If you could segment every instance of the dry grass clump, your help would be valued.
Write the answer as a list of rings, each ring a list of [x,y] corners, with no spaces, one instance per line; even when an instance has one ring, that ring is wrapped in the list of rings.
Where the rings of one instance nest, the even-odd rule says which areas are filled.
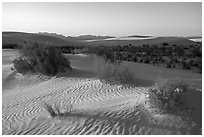
[[[67,116],[73,112],[73,109],[71,104],[67,109],[66,112],[62,112],[60,111],[60,107],[55,104],[54,106],[50,105],[51,104],[44,103],[43,105],[45,109],[46,111],[47,109],[47,111],[53,119],[55,117],[60,117]]]
[[[101,57],[96,56],[95,61],[95,67],[97,75],[100,80],[105,83],[112,84],[132,85],[134,85],[136,81],[137,83],[137,78],[135,78],[134,73],[129,69],[125,66],[120,63],[116,62],[112,62]]]
[[[165,113],[173,113],[182,109],[185,107],[185,96],[188,92],[188,86],[184,83],[181,81],[177,79],[162,79],[156,83],[154,88],[150,89],[148,93],[149,93],[149,101],[151,106],[160,110]]]
[[[26,43],[22,48],[20,51],[21,55],[21,56],[13,61],[14,68],[12,69],[15,71],[22,74],[26,74],[29,71],[33,72],[37,72],[48,75],[54,75],[61,69],[65,67],[70,68],[71,68],[69,60],[63,56],[59,48],[55,48],[50,45],[41,44],[37,43]]]

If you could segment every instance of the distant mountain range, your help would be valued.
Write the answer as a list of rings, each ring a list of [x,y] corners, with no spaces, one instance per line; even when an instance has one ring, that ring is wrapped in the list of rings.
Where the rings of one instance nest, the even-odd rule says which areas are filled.
[[[148,38],[153,36],[146,36],[136,35],[132,35],[131,36],[127,36],[127,37],[131,37],[144,38]]]
[[[41,32],[38,34],[44,35],[56,37],[66,40],[70,41],[74,41],[89,40],[99,40],[111,38],[115,38],[114,37],[110,36],[103,36],[89,35],[82,35],[75,37],[67,36],[67,37],[63,35],[54,33]]]
[[[76,37],[66,36],[61,35],[54,33],[49,33],[45,32],[35,33],[15,32],[2,32],[2,44],[7,44],[18,43],[18,44],[22,43],[26,41],[34,42],[47,43],[57,46],[76,46],[93,45],[97,46],[102,45],[108,46],[117,45],[127,45],[132,44],[130,45],[136,46],[145,44],[154,45],[159,45],[164,43],[164,42],[169,44],[170,45],[189,45],[202,44],[202,37],[193,36],[191,37],[164,37],[144,36],[136,35],[120,37],[106,36],[86,35],[81,35]],[[197,39],[201,40],[201,41],[193,41],[193,39]]]
[[[15,32],[2,32],[2,44],[10,44],[15,43],[20,44],[26,42],[26,41],[31,42],[48,43],[52,45],[59,46],[83,46],[83,43],[74,39],[69,38],[67,40],[66,37],[62,35],[56,35],[52,33],[49,34],[49,33],[44,34],[40,33],[33,33]]]

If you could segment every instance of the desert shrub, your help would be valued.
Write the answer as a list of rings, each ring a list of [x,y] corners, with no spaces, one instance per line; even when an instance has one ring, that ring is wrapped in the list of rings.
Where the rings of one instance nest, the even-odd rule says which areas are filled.
[[[96,48],[95,48],[93,52],[94,53],[98,56],[102,57],[107,61],[109,61],[113,63],[117,62],[121,62],[122,58],[122,54],[113,47],[107,47],[101,46]]]
[[[197,68],[197,72],[200,73],[202,73],[202,58],[195,58],[192,62],[192,67],[196,67]]]
[[[172,63],[168,62],[167,64],[166,62],[166,68],[171,68],[172,66],[171,67]]]
[[[29,71],[33,72],[37,72],[48,75],[55,75],[61,68],[66,67],[71,68],[69,60],[63,56],[61,51],[58,48],[50,47],[50,45],[41,44],[37,43],[26,43],[20,51],[21,55],[21,56],[13,61],[14,68],[13,69],[14,71],[24,74]]]
[[[21,44],[16,44],[18,43],[14,44],[10,43],[11,44],[7,43],[2,43],[2,49],[16,49],[21,46],[19,45]]]
[[[188,90],[188,88],[186,84],[181,81],[177,79],[165,79],[158,81],[155,85],[155,87],[149,90],[149,99],[150,105],[156,108],[157,108],[163,112],[173,112],[177,111],[185,106],[185,95],[187,94]]]
[[[182,63],[183,70],[184,69],[191,69],[191,60],[189,59],[185,60],[182,60],[181,64]]]
[[[132,72],[125,66],[124,66],[117,62],[113,63],[110,61],[103,59],[105,58],[100,57],[96,57],[95,60],[95,66],[96,72],[98,76],[98,77],[102,82],[110,84],[118,84],[129,85],[133,85],[137,80],[134,76],[133,72]]]
[[[13,62],[15,70],[16,71],[22,74],[24,74],[29,70],[33,71],[33,65],[27,58],[19,57],[19,58],[14,60]],[[13,67],[12,69],[14,70]]]

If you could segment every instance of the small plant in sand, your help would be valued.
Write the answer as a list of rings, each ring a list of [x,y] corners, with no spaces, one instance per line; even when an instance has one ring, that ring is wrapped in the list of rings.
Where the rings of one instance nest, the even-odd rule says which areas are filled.
[[[44,103],[43,105],[45,109],[46,110],[47,110],[52,118],[56,117],[60,117],[67,116],[71,113],[73,112],[73,108],[72,105],[69,106],[65,112],[61,112],[60,109],[60,107],[55,104],[54,106],[50,105],[51,104]]]
[[[54,75],[59,71],[66,67],[69,68],[71,68],[69,60],[62,55],[61,51],[57,48],[51,47],[51,45],[48,45],[36,43],[26,43],[22,48],[20,51],[21,55],[21,56],[13,61],[14,68],[11,69],[19,73],[25,74],[29,71],[33,72],[37,72],[48,75]]]
[[[151,106],[160,110],[165,113],[166,112],[175,112],[180,110],[185,107],[185,96],[188,92],[188,86],[184,83],[181,81],[177,79],[165,79],[158,81],[155,85],[155,87],[149,90],[149,101]]]
[[[129,85],[133,85],[138,80],[134,77],[134,73],[130,71],[127,67],[122,65],[121,63],[115,62],[111,63],[113,62],[103,59],[105,58],[100,57],[96,57],[95,62],[95,66],[96,72],[98,76],[99,79],[103,82],[110,84],[116,84]]]

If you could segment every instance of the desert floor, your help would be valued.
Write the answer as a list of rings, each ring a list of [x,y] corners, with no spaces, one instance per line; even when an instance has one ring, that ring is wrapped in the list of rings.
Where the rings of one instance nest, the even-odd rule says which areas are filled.
[[[110,85],[101,83],[97,78],[94,71],[94,60],[92,56],[86,55],[67,55],[70,59],[73,70],[69,70],[54,77],[50,77],[37,74],[30,74],[24,75],[18,74],[14,74],[10,68],[12,67],[12,60],[18,55],[18,51],[14,50],[3,50],[2,55],[2,134],[56,134],[115,134],[113,135],[125,134],[201,134],[202,110],[202,100],[201,87],[202,75],[194,73],[184,72],[176,70],[161,69],[153,66],[148,68],[145,64],[140,65],[136,63],[124,62],[134,70],[140,66],[141,72],[134,74],[145,80],[143,85],[135,87],[126,87],[119,85]],[[176,76],[192,84],[193,87],[197,86],[197,90],[193,90],[189,96],[189,105],[193,106],[194,109],[190,116],[183,117],[179,115],[161,114],[157,114],[149,107],[147,99],[147,90],[151,87],[154,80],[159,77],[173,77]],[[44,103],[56,106],[60,109],[61,115],[52,118],[46,109]],[[66,112],[71,109],[71,113],[66,113]]]

